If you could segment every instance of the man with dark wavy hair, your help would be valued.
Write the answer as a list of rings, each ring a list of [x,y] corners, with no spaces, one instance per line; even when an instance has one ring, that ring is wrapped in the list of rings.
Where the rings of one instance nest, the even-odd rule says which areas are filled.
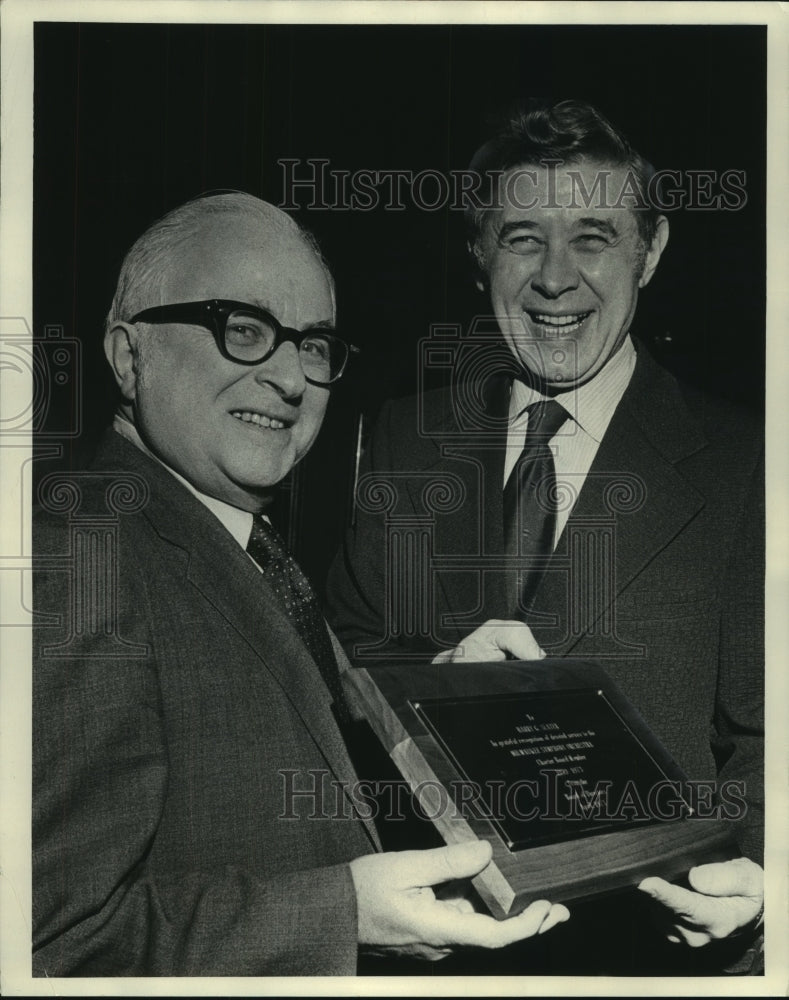
[[[481,181],[466,215],[477,284],[489,297],[497,329],[493,336],[476,333],[454,345],[466,382],[384,406],[365,458],[362,482],[390,481],[397,505],[389,514],[361,509],[329,579],[333,624],[350,657],[362,666],[383,657],[438,659],[488,659],[491,643],[508,656],[508,634],[525,621],[548,654],[599,659],[691,779],[737,782],[748,808],[736,828],[742,858],[692,869],[685,887],[647,877],[637,895],[591,911],[589,923],[575,919],[554,938],[551,971],[629,971],[755,967],[762,904],[763,700],[763,491],[761,427],[751,415],[681,384],[655,362],[634,336],[637,298],[654,274],[668,241],[669,222],[650,202],[651,166],[596,109],[579,101],[535,102],[513,113],[472,159]],[[387,516],[423,518],[424,483],[443,477],[461,483],[464,502],[448,512],[430,511],[434,547],[411,579],[426,580],[428,591],[414,595],[414,607],[429,610],[409,626],[398,619],[398,571],[387,548]],[[672,947],[662,952],[657,935],[626,914],[648,900]],[[541,446],[541,479],[528,489],[522,478]],[[587,943],[571,936],[586,926]]]
[[[498,204],[498,181],[502,174],[530,166],[562,163],[569,165],[587,161],[625,169],[624,182],[617,191],[609,191],[604,199],[612,206],[624,204],[635,211],[636,226],[645,245],[652,245],[660,214],[650,198],[650,183],[655,175],[654,167],[592,106],[581,102],[567,100],[552,104],[536,101],[512,109],[499,131],[476,151],[469,166],[480,182],[474,204],[469,204],[466,211],[470,247],[476,254],[484,225],[493,205]],[[576,204],[581,208],[584,192],[580,187],[575,193]],[[603,183],[607,175],[600,173],[598,182]],[[625,203],[621,202],[625,195],[631,199]]]

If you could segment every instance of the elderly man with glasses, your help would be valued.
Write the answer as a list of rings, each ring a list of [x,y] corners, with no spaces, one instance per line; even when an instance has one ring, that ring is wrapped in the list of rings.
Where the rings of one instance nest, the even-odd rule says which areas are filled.
[[[476,913],[462,895],[437,897],[430,886],[473,876],[489,863],[489,847],[481,842],[397,855],[380,853],[378,838],[355,793],[355,776],[341,733],[349,715],[339,680],[348,663],[327,628],[309,584],[264,514],[273,488],[308,451],[320,429],[332,383],[342,376],[351,349],[336,334],[333,280],[313,241],[289,216],[249,195],[234,193],[196,199],[154,224],[127,254],[106,326],[105,351],[119,390],[118,411],[90,470],[45,481],[35,518],[34,641],[33,971],[36,976],[352,974],[361,950],[441,959],[459,945],[498,947],[547,929],[568,915],[565,909],[540,900],[507,922]]]

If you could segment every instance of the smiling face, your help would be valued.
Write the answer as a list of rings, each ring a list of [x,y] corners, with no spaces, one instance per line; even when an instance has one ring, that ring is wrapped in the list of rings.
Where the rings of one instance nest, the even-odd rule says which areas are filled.
[[[121,378],[117,359],[113,364],[136,427],[150,450],[202,492],[246,510],[259,510],[268,489],[281,480],[308,451],[320,428],[329,396],[328,389],[306,383],[294,343],[283,343],[267,361],[255,366],[244,366],[223,358],[209,329],[183,324],[122,324],[109,337],[128,339],[134,369]],[[207,216],[199,232],[178,251],[178,260],[165,277],[161,295],[161,304],[225,298],[265,308],[284,325],[300,330],[334,323],[334,302],[331,283],[325,268],[289,218],[278,212],[270,223],[246,215],[225,213]]]
[[[627,169],[584,161],[550,171],[544,167],[517,167],[502,177],[502,208],[490,215],[482,243],[484,266],[488,275],[493,308],[505,339],[516,358],[550,388],[565,389],[582,384],[598,373],[624,342],[635,312],[639,289],[647,284],[654,272],[667,237],[667,221],[661,217],[652,247],[645,248],[638,231],[636,218],[625,197],[622,207],[614,207],[627,179]],[[607,197],[593,191],[601,170],[607,171]],[[582,192],[593,192],[588,206]],[[519,170],[530,172],[515,183]]]

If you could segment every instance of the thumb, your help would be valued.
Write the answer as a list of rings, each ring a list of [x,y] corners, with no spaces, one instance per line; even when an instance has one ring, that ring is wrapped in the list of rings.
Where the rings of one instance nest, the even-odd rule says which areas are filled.
[[[657,902],[668,908],[676,915],[685,919],[695,919],[699,905],[700,897],[683,887],[672,884],[661,878],[653,876],[643,880],[638,886],[639,890],[645,893]]]
[[[489,863],[492,853],[491,845],[486,841],[471,841],[471,842],[415,852],[407,852],[409,881],[414,886],[432,886],[457,879],[470,878],[482,871]]]
[[[712,896],[760,896],[763,891],[763,872],[759,865],[744,857],[726,862],[711,863],[693,868],[688,875],[688,881],[697,892]]]

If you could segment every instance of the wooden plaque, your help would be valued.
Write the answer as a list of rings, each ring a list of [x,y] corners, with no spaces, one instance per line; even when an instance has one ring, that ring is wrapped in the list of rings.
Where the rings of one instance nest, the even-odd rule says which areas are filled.
[[[699,863],[733,857],[736,853],[729,820],[701,818],[694,813],[684,775],[635,709],[597,663],[567,659],[548,659],[531,663],[508,661],[478,664],[387,665],[349,671],[343,676],[349,702],[370,724],[427,815],[448,844],[486,838],[494,848],[492,862],[473,884],[492,914],[500,919],[516,914],[535,899],[568,902],[625,889],[651,874],[674,879]]]

